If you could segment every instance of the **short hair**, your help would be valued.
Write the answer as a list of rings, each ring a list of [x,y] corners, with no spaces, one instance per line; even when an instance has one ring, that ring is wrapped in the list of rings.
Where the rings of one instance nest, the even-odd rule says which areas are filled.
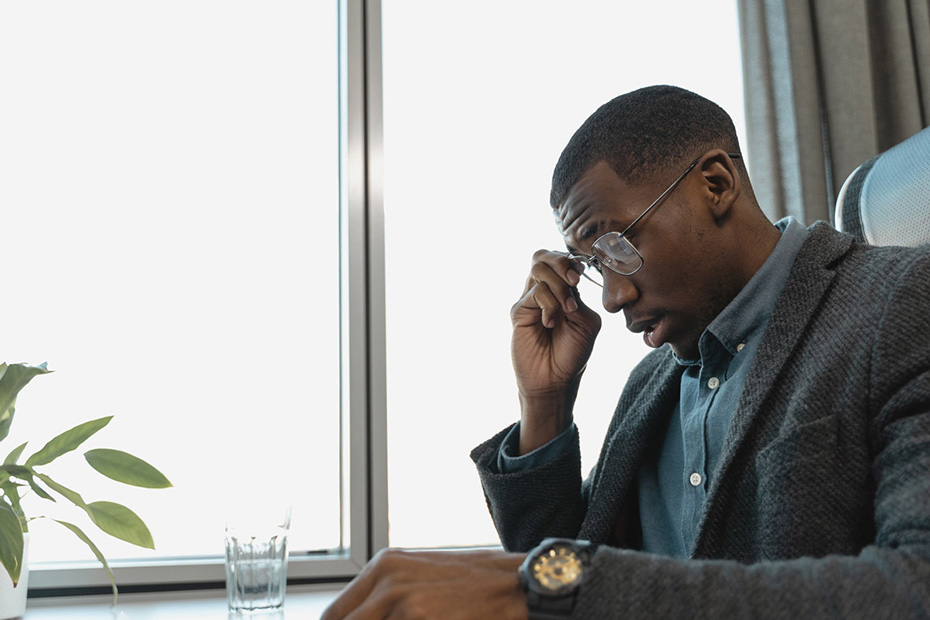
[[[604,160],[622,180],[632,184],[651,181],[660,173],[674,166],[685,166],[694,158],[713,148],[720,148],[732,153],[740,153],[737,135],[731,118],[720,106],[697,94],[679,87],[661,85],[642,88],[616,97],[596,110],[573,135],[564,149],[553,172],[550,202],[553,208],[558,208],[566,198],[569,191],[592,166]]]

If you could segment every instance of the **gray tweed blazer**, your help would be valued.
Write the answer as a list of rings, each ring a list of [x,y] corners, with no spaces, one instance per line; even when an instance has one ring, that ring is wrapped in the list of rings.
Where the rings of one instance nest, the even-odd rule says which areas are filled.
[[[531,471],[503,475],[496,470],[496,455],[507,428],[472,452],[493,518],[505,548],[524,552],[548,535],[581,538],[601,544],[581,589],[573,619],[789,619],[808,618],[891,619],[930,618],[930,248],[870,248],[820,222],[811,227],[758,350],[730,426],[716,474],[712,476],[695,546],[688,561],[661,557],[609,544],[621,514],[635,501],[636,472],[678,398],[680,371],[667,346],[652,352],[634,369],[622,394],[594,470],[582,481],[578,447],[559,459]]]

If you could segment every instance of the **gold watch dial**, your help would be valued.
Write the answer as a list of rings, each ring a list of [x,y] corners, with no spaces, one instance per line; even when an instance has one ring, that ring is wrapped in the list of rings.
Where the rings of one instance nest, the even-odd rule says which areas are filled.
[[[582,568],[582,563],[580,559],[572,549],[567,547],[554,547],[534,560],[531,568],[534,578],[542,587],[551,591],[557,591],[573,584],[581,578]]]

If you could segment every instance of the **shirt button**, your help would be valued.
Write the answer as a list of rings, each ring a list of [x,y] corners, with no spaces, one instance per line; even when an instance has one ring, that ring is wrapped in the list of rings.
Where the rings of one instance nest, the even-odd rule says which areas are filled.
[[[742,351],[745,347],[746,346],[745,343],[741,343],[737,345],[736,350],[738,352]]]
[[[689,481],[691,485],[696,487],[700,485],[702,481],[702,477],[699,473],[694,473],[690,474]]]
[[[717,389],[715,388],[719,387],[720,383],[719,379],[715,377],[712,377],[708,380],[707,385],[711,390]]]

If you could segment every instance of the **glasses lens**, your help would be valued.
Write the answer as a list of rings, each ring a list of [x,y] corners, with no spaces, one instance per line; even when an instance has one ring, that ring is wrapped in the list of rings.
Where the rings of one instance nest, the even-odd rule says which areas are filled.
[[[603,266],[623,275],[630,275],[636,272],[642,265],[642,258],[630,242],[618,233],[608,233],[597,240],[593,247],[594,254]]]

